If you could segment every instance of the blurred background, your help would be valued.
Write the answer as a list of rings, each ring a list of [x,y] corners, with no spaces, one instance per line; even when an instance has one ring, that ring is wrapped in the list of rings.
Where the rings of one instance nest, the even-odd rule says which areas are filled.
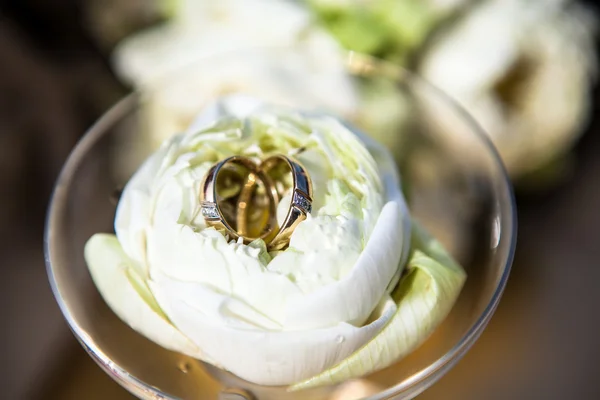
[[[46,209],[59,169],[83,132],[111,105],[134,88],[143,90],[152,80],[196,56],[209,55],[224,46],[231,50],[263,45],[294,46],[313,37],[388,60],[416,71],[449,93],[472,113],[498,146],[516,187],[519,220],[518,247],[511,277],[499,309],[484,334],[462,361],[420,399],[461,399],[600,398],[598,375],[600,312],[600,95],[596,87],[597,49],[596,2],[556,0],[504,0],[470,1],[452,0],[344,1],[228,0],[132,1],[104,0],[0,1],[0,239],[0,292],[1,309],[0,350],[2,399],[132,399],[96,366],[72,336],[52,296],[45,271],[42,239]],[[278,35],[263,27],[277,16],[290,21]],[[209,39],[215,34],[225,38],[223,44]],[[375,97],[384,98],[385,87]]]

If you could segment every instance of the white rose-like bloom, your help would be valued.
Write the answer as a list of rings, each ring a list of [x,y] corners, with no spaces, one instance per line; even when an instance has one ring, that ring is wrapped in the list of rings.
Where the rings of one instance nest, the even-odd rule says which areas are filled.
[[[310,105],[344,116],[354,113],[358,108],[357,94],[345,68],[338,44],[329,34],[315,24],[310,13],[299,3],[277,0],[183,0],[177,7],[175,15],[165,24],[137,34],[124,40],[115,51],[113,63],[118,74],[147,96],[147,125],[152,148],[156,147],[169,135],[183,131],[197,112],[216,98],[233,93],[242,93],[263,99],[272,103],[304,108]]]
[[[96,285],[111,308],[134,329],[162,346],[204,360],[252,382],[268,385],[290,384],[310,378],[343,361],[374,338],[390,321],[398,308],[388,293],[398,278],[409,252],[410,220],[391,162],[385,152],[372,147],[370,152],[355,135],[337,120],[326,116],[300,116],[294,113],[261,111],[246,103],[242,112],[235,110],[235,102],[210,108],[185,134],[175,136],[150,157],[126,185],[118,207],[115,225],[116,235],[96,234],[86,244],[86,259]],[[313,180],[314,188],[313,212],[293,233],[289,248],[282,253],[268,254],[263,241],[257,241],[249,245],[229,241],[222,233],[207,227],[200,213],[198,195],[202,178],[214,162],[235,154],[263,159],[266,150],[288,154],[301,146],[307,149],[296,157],[304,164]],[[250,110],[250,117],[240,118]]]
[[[456,99],[475,117],[497,146],[511,174],[516,175],[533,171],[563,154],[575,140],[589,113],[588,91],[595,66],[593,35],[593,18],[589,11],[562,0],[529,1],[525,0],[487,0],[476,6],[449,29],[443,31],[424,55],[419,71],[424,77]],[[443,129],[452,129],[453,125],[450,119]]]

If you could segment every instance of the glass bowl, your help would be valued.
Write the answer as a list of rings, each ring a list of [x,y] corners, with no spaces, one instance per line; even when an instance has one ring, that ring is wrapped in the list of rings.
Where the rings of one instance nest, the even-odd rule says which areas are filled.
[[[349,54],[341,64],[348,80],[364,94],[353,112],[347,113],[335,104],[343,93],[322,92],[333,88],[310,86],[319,82],[326,83],[340,74],[339,64],[315,67],[315,60],[308,61],[309,65],[300,65],[298,59],[272,51],[255,62],[274,62],[278,70],[270,79],[282,78],[271,91],[260,85],[238,89],[277,103],[291,102],[295,107],[330,112],[348,120],[387,146],[394,155],[400,170],[411,214],[441,241],[466,270],[468,278],[459,298],[450,314],[425,343],[399,362],[379,372],[334,386],[289,393],[283,388],[254,385],[199,361],[164,349],[133,331],[109,309],[94,286],[83,257],[84,243],[96,232],[113,232],[114,215],[121,188],[146,157],[154,150],[161,138],[156,136],[157,122],[174,129],[178,124],[187,124],[189,116],[169,112],[169,101],[195,98],[200,103],[191,105],[191,109],[216,96],[211,71],[238,63],[240,55],[215,57],[166,77],[143,93],[130,94],[112,108],[91,128],[72,152],[58,179],[49,209],[45,240],[47,271],[55,297],[74,334],[93,359],[113,378],[133,394],[143,399],[342,399],[365,398],[374,399],[413,398],[435,382],[459,360],[478,338],[494,313],[508,278],[516,240],[516,213],[511,186],[498,154],[487,137],[464,111],[440,91],[402,69],[358,54]],[[234,67],[224,79],[238,79],[243,72]],[[305,67],[303,81],[293,81],[294,73]],[[303,84],[309,89],[298,96]],[[268,67],[259,64],[261,74]]]

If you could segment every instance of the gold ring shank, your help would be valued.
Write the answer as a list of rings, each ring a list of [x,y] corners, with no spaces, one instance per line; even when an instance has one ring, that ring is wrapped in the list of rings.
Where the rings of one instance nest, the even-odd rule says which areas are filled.
[[[257,238],[247,237],[247,226],[240,218],[240,210],[245,210],[242,217],[245,217],[253,190],[259,180],[264,184],[269,203],[267,228],[260,238],[266,241],[271,239],[276,225],[276,205],[278,201],[278,195],[266,174],[259,169],[253,161],[248,158],[240,156],[233,156],[216,163],[207,173],[201,185],[200,198],[201,211],[208,226],[225,230],[231,240],[237,240],[241,237],[246,244]],[[248,171],[244,177],[244,183],[237,201],[236,227],[232,226],[231,222],[226,218],[219,200],[217,183],[220,172],[228,165],[235,165],[243,167]]]
[[[275,190],[280,200],[288,191],[291,191],[292,199],[288,212],[281,226],[274,230],[270,239],[267,244],[270,251],[277,250],[282,250],[288,246],[292,234],[299,223],[306,219],[308,213],[312,212],[312,184],[309,176],[305,168],[298,162],[284,155],[275,155],[264,160],[260,166],[260,170],[264,175],[264,181],[266,185],[271,185]],[[285,166],[292,176],[292,187],[281,187],[277,192],[276,180],[268,174],[281,166]],[[239,208],[238,212],[243,218],[243,214],[248,211]],[[277,224],[276,217],[274,222]]]

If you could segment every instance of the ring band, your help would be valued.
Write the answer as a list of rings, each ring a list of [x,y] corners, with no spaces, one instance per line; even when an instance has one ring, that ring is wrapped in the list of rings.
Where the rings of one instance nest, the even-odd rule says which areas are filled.
[[[250,159],[242,156],[232,156],[221,161],[212,166],[205,176],[201,186],[200,197],[201,212],[208,226],[223,229],[228,233],[230,240],[237,240],[241,237],[246,244],[258,238],[247,237],[248,230],[244,220],[247,215],[249,203],[252,191],[260,180],[264,186],[269,204],[267,228],[259,237],[266,241],[270,241],[274,234],[277,225],[276,216],[276,208],[279,198],[274,186],[267,175]],[[220,172],[228,165],[236,165],[247,169],[248,173],[244,177],[244,182],[236,206],[237,214],[235,218],[236,227],[232,226],[225,216],[219,202],[217,190],[217,179]],[[242,209],[242,215],[239,214]]]
[[[287,214],[280,228],[275,217],[275,223],[278,228],[274,230],[272,239],[266,243],[270,251],[283,249],[289,245],[290,238],[293,232],[300,222],[306,219],[308,213],[312,212],[312,183],[306,169],[298,162],[284,155],[275,155],[264,160],[259,167],[259,171],[263,173],[266,177],[265,181],[275,189],[279,201],[290,190],[293,197]],[[292,182],[291,187],[282,187],[281,180],[273,179],[269,174],[271,171],[280,166],[284,166],[291,172]],[[243,214],[248,211],[244,209],[238,209],[238,213]],[[279,190],[276,189],[279,183]]]

